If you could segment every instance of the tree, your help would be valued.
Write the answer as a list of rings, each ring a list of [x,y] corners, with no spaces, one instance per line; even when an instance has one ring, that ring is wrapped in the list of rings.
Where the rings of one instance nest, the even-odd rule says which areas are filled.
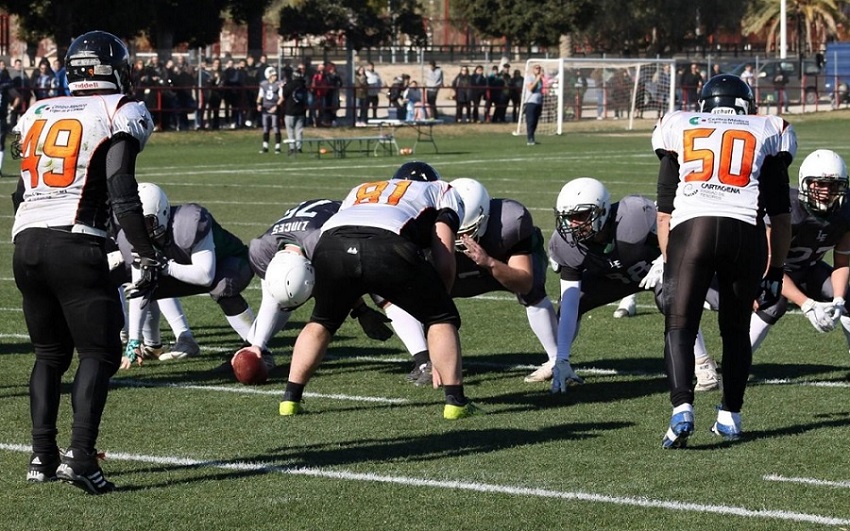
[[[228,5],[229,12],[235,22],[246,23],[247,27],[248,54],[256,56],[261,55],[263,48],[263,17],[267,10],[272,4],[274,0],[229,0]]]
[[[786,15],[789,20],[787,26],[789,32],[803,48],[797,52],[815,52],[820,50],[830,38],[837,36],[839,23],[848,24],[848,16],[842,11],[847,7],[845,2],[833,0],[788,0],[786,7]],[[781,7],[779,2],[767,0],[756,0],[743,22],[744,34],[768,32],[768,50],[774,48],[781,19]],[[802,27],[798,27],[797,20]]]
[[[359,50],[365,47],[389,44],[396,33],[406,33],[414,43],[421,45],[425,44],[425,34],[423,20],[416,0],[390,0],[391,13],[387,13],[387,3],[383,0],[304,0],[296,5],[282,7],[280,11],[279,34],[285,38],[293,40],[312,36],[320,38],[325,46],[335,46],[344,40],[349,49]]]
[[[465,21],[483,37],[504,38],[509,45],[528,46],[532,45],[549,46],[558,46],[562,36],[584,26],[594,15],[597,2],[587,0],[458,0],[451,5],[453,19]]]

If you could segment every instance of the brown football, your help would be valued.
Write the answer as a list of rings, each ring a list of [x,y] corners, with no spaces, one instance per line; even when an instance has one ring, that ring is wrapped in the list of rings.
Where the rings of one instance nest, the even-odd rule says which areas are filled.
[[[247,385],[257,385],[265,383],[268,378],[268,371],[264,361],[253,353],[249,351],[240,351],[234,357],[232,361],[233,372],[237,380],[241,383]]]

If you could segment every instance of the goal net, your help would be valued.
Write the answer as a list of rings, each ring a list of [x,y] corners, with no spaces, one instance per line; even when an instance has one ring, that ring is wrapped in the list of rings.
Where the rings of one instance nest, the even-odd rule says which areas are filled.
[[[558,59],[529,59],[525,66],[525,76],[527,81],[535,65],[542,66],[544,73],[543,106],[537,133],[542,134],[562,134],[564,122],[591,119],[597,120],[610,119],[626,121],[628,129],[632,129],[635,118],[655,118],[674,109],[675,103],[676,78],[675,59],[604,59],[562,58]],[[524,105],[529,93],[525,86],[522,96],[522,108],[514,135],[524,135],[526,131]]]

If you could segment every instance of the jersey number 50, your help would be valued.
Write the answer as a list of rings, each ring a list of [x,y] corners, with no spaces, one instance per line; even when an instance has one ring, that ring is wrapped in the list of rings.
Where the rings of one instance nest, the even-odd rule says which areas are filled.
[[[29,172],[31,188],[37,188],[40,180],[45,185],[51,187],[66,187],[73,183],[75,178],[82,137],[82,125],[77,119],[61,119],[51,124],[44,137],[42,138],[47,120],[36,120],[28,130],[23,142],[21,169]],[[44,156],[48,157],[54,161],[39,173],[40,160]]]
[[[683,161],[687,163],[698,160],[702,161],[702,170],[694,171],[684,177],[684,181],[708,181],[715,173],[719,181],[727,186],[744,187],[750,182],[757,141],[754,135],[748,131],[731,129],[723,131],[720,143],[720,151],[716,154],[712,147],[698,148],[694,147],[698,140],[707,139],[718,129],[710,128],[698,128],[685,131]],[[707,141],[710,146],[716,145],[716,141]]]

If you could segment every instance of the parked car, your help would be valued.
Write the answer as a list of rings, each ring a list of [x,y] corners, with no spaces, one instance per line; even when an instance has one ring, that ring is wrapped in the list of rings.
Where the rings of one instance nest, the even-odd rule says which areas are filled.
[[[804,90],[805,104],[814,105],[821,97],[828,98],[830,91],[825,83],[826,79],[815,60],[806,58],[801,60],[797,58],[775,59],[762,59],[756,58],[739,64],[728,73],[741,76],[747,64],[753,64],[757,87],[762,91],[773,89],[773,80],[779,71],[780,67],[789,81],[788,86],[789,98],[793,101],[798,101],[798,92],[792,89],[798,87]]]

